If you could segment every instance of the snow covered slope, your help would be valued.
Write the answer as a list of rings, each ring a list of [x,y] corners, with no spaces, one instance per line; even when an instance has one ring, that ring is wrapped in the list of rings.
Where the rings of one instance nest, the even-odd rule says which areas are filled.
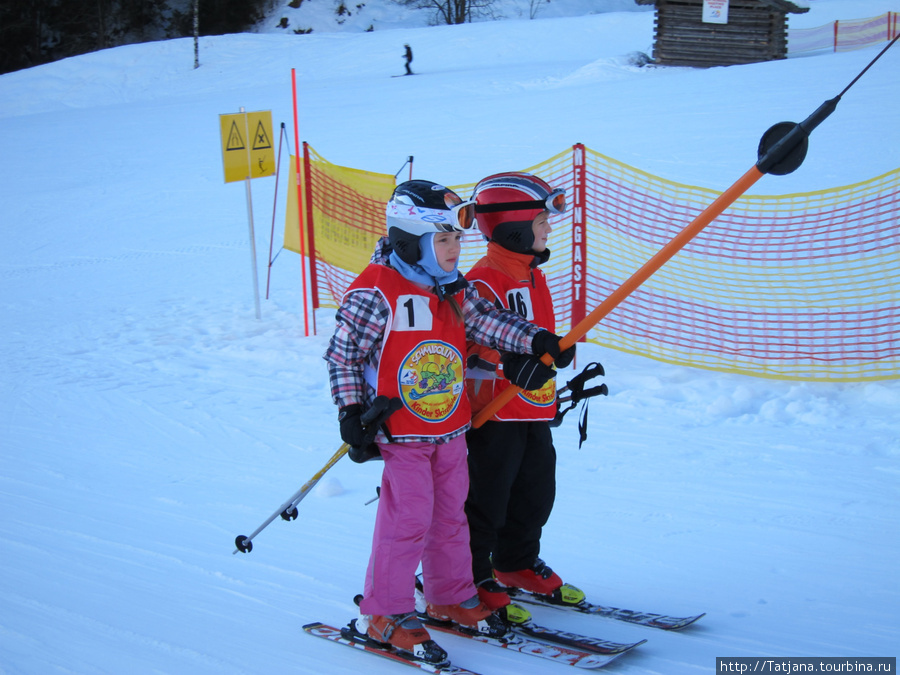
[[[233,674],[397,672],[399,668],[310,639],[299,630],[308,621],[344,622],[354,615],[353,595],[361,590],[374,517],[379,465],[338,464],[301,505],[297,522],[274,521],[247,555],[232,555],[234,536],[249,533],[325,463],[340,444],[322,360],[332,317],[319,313],[319,335],[304,337],[296,255],[279,255],[260,321],[254,315],[244,187],[222,181],[218,114],[267,109],[291,131],[291,68],[298,69],[301,137],[333,163],[392,173],[414,154],[416,176],[452,184],[535,164],[577,142],[641,169],[680,182],[723,190],[752,166],[760,134],[776,121],[803,119],[866,66],[878,49],[705,71],[634,67],[628,55],[651,49],[653,12],[626,12],[360,33],[248,34],[202,39],[201,68],[194,70],[190,39],[124,47],[0,76],[0,299],[3,309],[0,356],[0,673],[102,673]],[[590,437],[580,451],[572,418],[557,432],[559,497],[544,539],[544,558],[597,602],[666,613],[709,612],[697,627],[678,635],[537,609],[539,621],[619,640],[650,640],[609,669],[628,675],[712,673],[717,656],[892,656],[900,643],[900,420],[900,383],[797,384],[678,368],[588,346],[578,362],[603,361],[611,396],[591,404]],[[851,184],[899,167],[897,49],[887,53],[851,90],[813,137],[805,165],[791,176],[763,178],[756,193],[784,193]],[[483,673],[561,673],[563,667],[442,637],[456,662]],[[891,2],[812,0],[804,25],[880,14]],[[274,178],[252,184],[262,289],[275,189]],[[417,77],[396,78],[407,41],[415,48]],[[277,249],[286,187],[282,177],[275,223]]]

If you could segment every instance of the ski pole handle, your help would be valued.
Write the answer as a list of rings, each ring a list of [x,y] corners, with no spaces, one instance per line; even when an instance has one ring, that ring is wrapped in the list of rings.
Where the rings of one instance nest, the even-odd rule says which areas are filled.
[[[356,463],[362,463],[380,457],[380,452],[376,447],[372,450],[376,436],[388,418],[403,406],[401,399],[396,397],[390,399],[384,395],[380,395],[375,398],[371,407],[361,416],[361,422],[364,428],[364,437],[360,446],[351,446],[348,453],[349,458]],[[384,432],[390,442],[392,442],[389,433],[385,427]]]

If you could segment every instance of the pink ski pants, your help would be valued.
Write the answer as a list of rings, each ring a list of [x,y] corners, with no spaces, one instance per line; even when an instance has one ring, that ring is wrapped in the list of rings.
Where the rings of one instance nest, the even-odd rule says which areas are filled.
[[[427,601],[436,604],[457,604],[477,594],[472,577],[468,524],[463,509],[468,490],[467,452],[464,434],[442,444],[418,443],[379,444],[384,460],[384,466],[372,547],[360,609],[363,614],[388,615],[415,611],[414,590],[415,575],[421,561]]]

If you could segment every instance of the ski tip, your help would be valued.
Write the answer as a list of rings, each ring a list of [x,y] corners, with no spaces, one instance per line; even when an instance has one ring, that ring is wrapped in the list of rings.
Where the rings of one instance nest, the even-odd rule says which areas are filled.
[[[679,622],[668,626],[663,625],[659,626],[665,630],[674,631],[678,631],[693,625],[702,618],[706,616],[705,612],[695,616],[686,618]]]

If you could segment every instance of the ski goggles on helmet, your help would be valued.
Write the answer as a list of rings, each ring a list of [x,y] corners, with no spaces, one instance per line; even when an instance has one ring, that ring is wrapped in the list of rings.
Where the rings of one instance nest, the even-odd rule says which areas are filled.
[[[489,213],[521,210],[542,209],[548,211],[552,214],[557,215],[565,213],[568,208],[565,189],[559,188],[553,190],[546,198],[535,200],[494,203],[488,204],[480,204],[476,206],[476,213]]]
[[[387,218],[419,223],[425,228],[423,232],[436,230],[451,231],[464,231],[472,228],[475,223],[475,203],[473,199],[452,204],[448,203],[448,210],[430,208],[398,203],[388,203],[386,209]],[[445,195],[445,201],[452,202],[460,198],[450,194]]]
[[[467,230],[473,227],[475,223],[475,199],[464,200],[460,200],[458,204],[450,205],[451,220],[455,221],[457,226],[463,230]],[[454,201],[450,195],[445,195],[445,201]]]

